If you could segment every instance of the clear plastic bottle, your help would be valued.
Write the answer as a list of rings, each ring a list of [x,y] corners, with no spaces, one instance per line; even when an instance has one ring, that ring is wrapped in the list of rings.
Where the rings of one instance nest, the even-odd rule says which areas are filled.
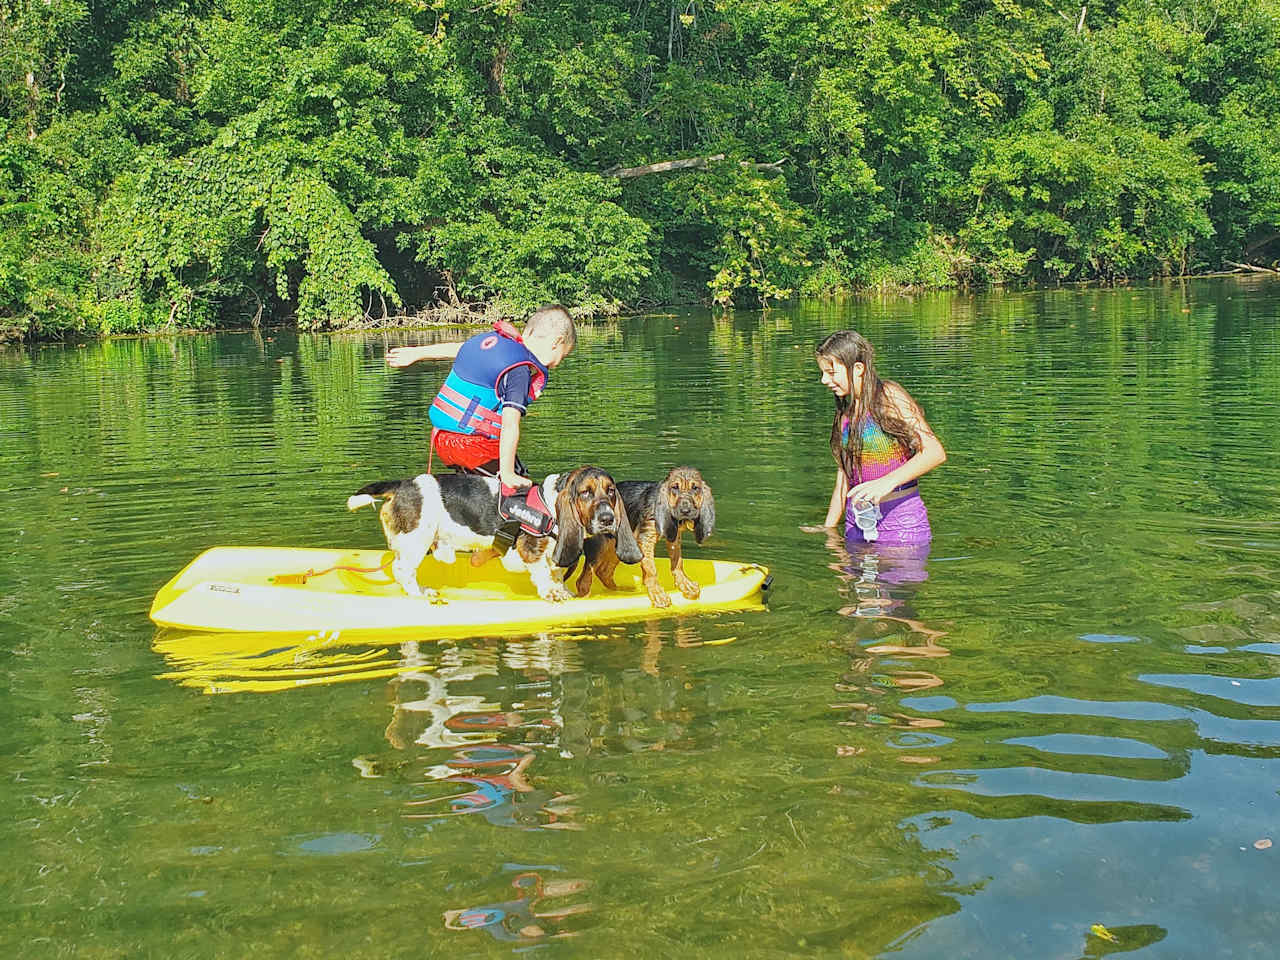
[[[877,524],[883,515],[877,505],[868,500],[854,501],[852,506],[853,510],[854,521],[866,541],[873,542],[877,540],[878,536]]]

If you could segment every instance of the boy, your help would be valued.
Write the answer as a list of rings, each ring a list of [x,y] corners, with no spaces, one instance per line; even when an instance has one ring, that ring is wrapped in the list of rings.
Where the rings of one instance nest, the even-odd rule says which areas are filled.
[[[400,369],[422,360],[454,358],[454,363],[430,410],[432,448],[442,462],[466,472],[499,477],[504,501],[519,488],[533,485],[517,455],[522,415],[545,387],[550,373],[576,346],[576,328],[566,308],[557,304],[538,308],[527,321],[522,335],[510,324],[500,320],[493,331],[477,334],[464,342],[394,348],[387,353],[387,364]]]

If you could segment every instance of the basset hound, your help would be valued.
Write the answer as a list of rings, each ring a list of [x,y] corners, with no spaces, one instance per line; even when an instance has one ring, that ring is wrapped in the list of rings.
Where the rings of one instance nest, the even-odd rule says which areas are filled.
[[[527,571],[539,596],[548,601],[561,601],[572,597],[554,568],[572,568],[583,553],[585,537],[608,539],[623,562],[641,562],[641,552],[634,538],[624,502],[613,479],[600,468],[589,466],[548,476],[540,486],[544,502],[553,503],[557,526],[550,536],[538,537],[521,530],[509,550],[494,549],[494,540],[502,521],[499,514],[499,481],[495,478],[460,474],[422,475],[406,480],[374,482],[363,487],[346,501],[349,511],[384,500],[380,514],[389,549],[395,554],[391,573],[407,594],[437,600],[438,591],[418,585],[418,569],[429,552],[442,563],[454,563],[458,550],[470,550],[473,567],[499,555],[505,568],[514,572]]]
[[[658,581],[654,559],[656,543],[660,536],[667,542],[674,584],[686,598],[695,599],[700,595],[700,586],[685,574],[682,564],[681,537],[684,530],[692,530],[695,540],[700,544],[714,531],[715,509],[712,491],[697,469],[687,466],[674,467],[663,481],[618,481],[617,486],[629,517],[640,552],[643,581],[653,607],[669,607],[672,601]],[[602,536],[588,538],[584,550],[586,561],[575,585],[577,597],[589,594],[594,574],[609,590],[617,590],[612,574],[619,562],[631,563],[621,551],[621,538],[616,550],[612,538]]]

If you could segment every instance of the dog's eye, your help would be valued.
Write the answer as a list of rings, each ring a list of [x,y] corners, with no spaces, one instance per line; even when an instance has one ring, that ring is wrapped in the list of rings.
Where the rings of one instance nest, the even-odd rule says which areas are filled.
[[[592,495],[590,491],[580,490],[578,495],[580,499],[585,499],[583,500],[591,499]]]
[[[696,484],[690,485],[690,492],[695,494],[700,492],[700,487]]]

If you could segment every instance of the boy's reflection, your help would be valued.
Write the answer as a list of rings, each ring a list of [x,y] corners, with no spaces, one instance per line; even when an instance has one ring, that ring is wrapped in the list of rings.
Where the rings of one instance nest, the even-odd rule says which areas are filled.
[[[593,907],[588,903],[572,903],[550,905],[545,901],[569,897],[587,890],[588,882],[577,880],[546,880],[537,872],[527,871],[515,877],[511,883],[519,893],[517,899],[474,907],[444,911],[444,926],[451,930],[483,929],[498,941],[528,943],[574,936],[576,932],[567,928],[566,922],[569,918],[589,912]]]
[[[431,768],[426,773],[438,782],[465,784],[472,788],[466,792],[406,802],[416,812],[404,813],[405,819],[433,819],[444,816],[479,814],[495,826],[529,829],[581,829],[581,825],[568,820],[579,811],[573,803],[577,796],[535,789],[524,776],[535,755],[531,749],[523,746],[495,744],[487,747],[470,747],[459,749],[442,764]],[[447,804],[447,810],[436,807],[427,813],[418,811],[437,804]]]
[[[428,748],[424,787],[459,783],[468,789],[407,801],[406,819],[432,819],[477,813],[496,826],[523,829],[581,829],[571,818],[576,814],[575,796],[535,788],[527,777],[538,747],[556,749],[563,724],[554,701],[550,677],[519,684],[526,698],[507,709],[479,695],[451,693],[449,686],[498,675],[496,652],[489,650],[470,651],[471,661],[462,660],[462,650],[451,651],[453,657],[433,672],[414,644],[406,644],[402,652],[408,662],[417,662],[421,669],[407,672],[391,683],[395,706],[385,737],[398,751],[417,745]]]

